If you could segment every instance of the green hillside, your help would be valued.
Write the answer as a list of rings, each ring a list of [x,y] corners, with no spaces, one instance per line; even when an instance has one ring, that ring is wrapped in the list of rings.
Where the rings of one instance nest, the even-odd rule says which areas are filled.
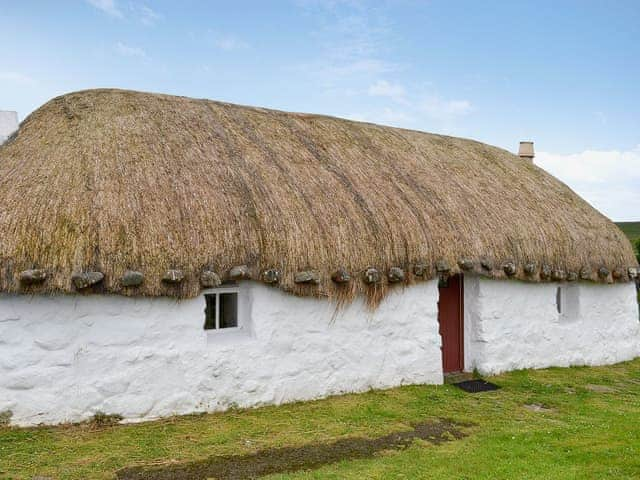
[[[616,224],[628,237],[635,246],[635,242],[640,238],[640,222],[616,222]]]

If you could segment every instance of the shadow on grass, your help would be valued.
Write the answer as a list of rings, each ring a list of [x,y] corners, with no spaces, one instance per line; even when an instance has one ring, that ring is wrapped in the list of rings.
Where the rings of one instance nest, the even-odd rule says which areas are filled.
[[[159,466],[138,466],[125,468],[117,472],[117,479],[122,480],[197,480],[213,478],[220,480],[252,479],[271,474],[311,469],[345,460],[370,458],[379,452],[387,450],[401,450],[411,445],[414,440],[419,439],[436,445],[467,436],[461,428],[472,426],[467,423],[459,423],[446,419],[430,422],[424,422],[414,425],[412,430],[397,432],[375,438],[347,438],[324,444],[310,444],[297,447],[286,447],[261,450],[253,454],[221,456],[216,456],[197,461]]]

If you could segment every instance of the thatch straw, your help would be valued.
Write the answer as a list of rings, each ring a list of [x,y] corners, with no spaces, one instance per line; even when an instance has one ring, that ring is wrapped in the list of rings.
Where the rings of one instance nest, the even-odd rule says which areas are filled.
[[[199,292],[202,271],[217,272],[224,281],[233,266],[247,265],[251,278],[259,281],[264,270],[279,271],[278,286],[298,294],[351,298],[360,292],[379,300],[389,286],[387,274],[393,266],[422,276],[407,275],[404,283],[436,276],[436,262],[456,273],[460,258],[468,259],[479,274],[506,277],[500,266],[513,261],[515,278],[540,281],[540,272],[524,273],[525,264],[548,265],[555,271],[593,271],[592,280],[603,265],[610,271],[637,265],[630,244],[620,230],[562,183],[539,168],[506,151],[473,141],[314,115],[288,113],[187,98],[114,90],[96,90],[69,94],[50,101],[27,118],[14,138],[0,149],[0,291],[75,291],[70,277],[76,272],[103,272],[105,279],[88,290],[138,295],[194,296]],[[20,271],[43,269],[47,280],[27,287],[19,282]],[[142,272],[145,280],[137,287],[123,287],[120,280],[127,271]],[[318,271],[320,285],[293,282],[297,271]],[[362,273],[371,266],[382,273],[381,283],[365,286]],[[330,278],[339,268],[350,274],[351,281],[340,285]],[[162,281],[170,270],[184,273],[182,282]]]

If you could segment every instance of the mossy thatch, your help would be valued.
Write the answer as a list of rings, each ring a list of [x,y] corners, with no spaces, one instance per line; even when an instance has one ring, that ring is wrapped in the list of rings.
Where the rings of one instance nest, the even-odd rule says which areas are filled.
[[[387,271],[396,266],[408,273],[402,283],[415,281],[414,269],[427,279],[436,276],[436,262],[457,271],[462,258],[465,270],[505,278],[502,265],[511,261],[517,270],[508,276],[537,282],[543,268],[584,274],[595,281],[602,265],[613,272],[636,264],[631,246],[621,230],[563,184],[539,168],[506,151],[474,141],[314,115],[290,113],[173,96],[114,90],[92,90],[65,95],[49,102],[25,119],[16,135],[0,149],[0,291],[74,291],[72,273],[103,272],[105,278],[90,289],[123,294],[193,296],[199,292],[202,271],[216,271],[224,280],[232,266],[247,265],[252,279],[260,279],[264,269],[278,270],[280,287],[301,295],[326,295],[346,299],[362,291],[372,299],[380,299],[388,287]],[[26,285],[19,281],[21,271],[40,268],[46,272],[46,281]],[[121,279],[126,270],[144,273],[144,282],[134,287],[122,287]],[[383,273],[381,283],[366,286],[361,275],[370,266]],[[294,283],[297,271],[319,271],[320,283]],[[351,282],[337,284],[330,277],[341,268],[351,274]],[[161,281],[168,270],[184,272],[184,280],[177,283]],[[524,271],[525,265],[535,263],[535,272]]]

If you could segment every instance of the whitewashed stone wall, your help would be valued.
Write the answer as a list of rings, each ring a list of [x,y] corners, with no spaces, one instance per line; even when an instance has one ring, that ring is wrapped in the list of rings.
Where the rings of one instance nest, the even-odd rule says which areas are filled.
[[[317,398],[328,395],[407,384],[443,382],[437,318],[437,283],[433,281],[395,291],[372,314],[359,300],[334,315],[334,306],[328,301],[290,296],[272,288],[249,282],[241,284],[241,315],[246,322],[242,331],[203,331],[205,301],[203,297],[181,301],[164,298],[128,298],[117,296],[0,296],[0,412],[12,412],[11,423],[18,426],[86,420],[97,412],[122,415],[130,421],[192,412],[222,410],[231,406],[246,407]]]
[[[465,369],[470,371],[476,368],[483,374],[493,374],[514,369],[580,365],[605,365],[627,360],[640,356],[640,323],[634,283],[607,285],[579,283],[564,286],[572,289],[572,301],[567,304],[568,311],[561,315],[557,312],[556,301],[557,284],[536,284],[514,281],[500,281],[470,277],[465,279]]]

